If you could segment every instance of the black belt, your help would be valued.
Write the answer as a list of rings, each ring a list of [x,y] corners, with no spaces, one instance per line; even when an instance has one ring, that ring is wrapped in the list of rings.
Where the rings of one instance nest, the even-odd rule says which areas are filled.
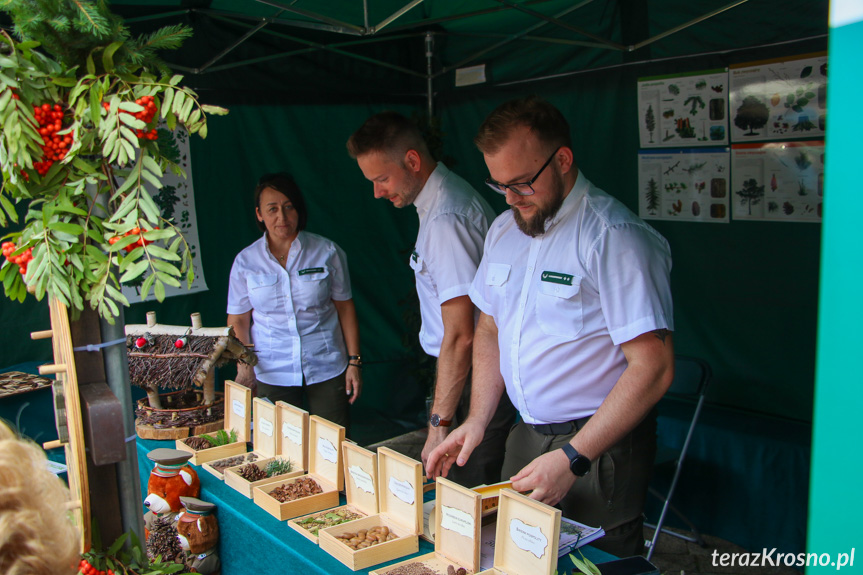
[[[588,416],[583,418],[560,423],[540,424],[527,424],[530,428],[539,433],[545,435],[566,435],[579,430],[584,426],[591,416]]]

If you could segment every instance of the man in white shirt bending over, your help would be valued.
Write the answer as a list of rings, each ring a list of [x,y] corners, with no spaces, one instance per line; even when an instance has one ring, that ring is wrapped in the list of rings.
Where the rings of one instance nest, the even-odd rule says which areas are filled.
[[[467,293],[482,255],[484,237],[495,215],[488,203],[463,179],[449,170],[443,163],[435,162],[418,128],[401,114],[387,111],[372,116],[349,138],[347,145],[349,154],[356,159],[364,176],[373,183],[374,197],[390,200],[397,209],[413,204],[419,216],[419,233],[409,264],[414,269],[422,322],[419,338],[425,352],[437,358],[434,398],[429,421],[429,434],[422,453],[424,464],[431,450],[443,441],[451,425],[462,422],[467,417],[470,395],[471,355],[477,312]],[[452,479],[467,487],[499,481],[505,440],[515,417],[515,409],[505,400],[491,413],[475,457],[470,464],[454,473]]]

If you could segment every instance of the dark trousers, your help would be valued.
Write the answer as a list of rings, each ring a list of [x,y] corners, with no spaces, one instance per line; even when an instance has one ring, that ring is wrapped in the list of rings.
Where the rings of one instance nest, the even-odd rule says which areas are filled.
[[[654,409],[636,428],[594,462],[589,473],[577,479],[568,493],[558,505],[564,516],[591,526],[602,526],[607,535],[593,543],[595,547],[621,557],[643,554],[644,545],[643,526],[643,510],[656,450],[656,413]],[[577,434],[589,418],[578,421],[571,432],[563,435],[544,435],[522,421],[514,427],[507,441],[502,475],[508,479],[538,456],[559,448]]]
[[[514,425],[517,413],[507,394],[503,393],[494,415],[486,428],[483,440],[473,452],[464,467],[453,465],[446,477],[465,487],[472,488],[479,485],[496,483],[501,481],[501,473],[508,434]],[[467,419],[470,407],[471,381],[470,375],[464,388],[452,425],[452,430]]]
[[[350,427],[350,410],[349,397],[346,393],[346,382],[345,371],[339,375],[326,381],[308,385],[304,377],[302,386],[276,386],[257,381],[257,396],[268,399],[274,403],[280,400],[300,408],[307,408],[310,414],[317,415],[334,423],[344,426],[348,435]]]

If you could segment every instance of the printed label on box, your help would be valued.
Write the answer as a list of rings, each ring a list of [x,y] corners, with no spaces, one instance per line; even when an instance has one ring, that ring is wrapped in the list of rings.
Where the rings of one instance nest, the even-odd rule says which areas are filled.
[[[370,494],[374,494],[375,492],[373,479],[372,479],[371,475],[364,471],[361,467],[355,465],[353,466],[349,466],[348,471],[353,480],[356,487]]]
[[[318,453],[326,460],[334,464],[338,464],[338,456],[337,451],[332,442],[324,438],[319,438],[317,444]]]
[[[245,404],[241,401],[235,399],[232,402],[232,408],[235,415],[245,418]]]
[[[263,418],[259,418],[259,431],[265,435],[269,437],[273,437],[274,426],[272,421]]]
[[[399,499],[412,506],[415,502],[415,489],[413,485],[406,481],[400,481],[393,477],[390,477],[388,486],[390,491]]]
[[[458,533],[473,540],[474,536],[475,520],[471,514],[460,509],[444,506],[442,506],[441,527]]]
[[[283,437],[288,438],[292,442],[297,445],[302,445],[302,432],[300,428],[294,425],[287,422],[283,422],[282,427],[282,433]]]
[[[513,519],[510,523],[510,538],[520,549],[527,551],[533,554],[538,558],[543,557],[548,544],[548,540],[539,527],[528,525],[518,519]]]

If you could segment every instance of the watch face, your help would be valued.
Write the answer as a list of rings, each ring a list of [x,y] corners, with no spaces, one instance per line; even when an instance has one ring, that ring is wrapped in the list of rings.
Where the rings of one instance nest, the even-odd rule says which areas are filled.
[[[588,473],[590,469],[591,464],[589,459],[584,456],[580,454],[570,462],[570,466],[572,473],[578,476],[582,476]]]
[[[430,424],[434,427],[438,427],[440,423],[440,416],[437,414],[432,414],[430,417]]]

